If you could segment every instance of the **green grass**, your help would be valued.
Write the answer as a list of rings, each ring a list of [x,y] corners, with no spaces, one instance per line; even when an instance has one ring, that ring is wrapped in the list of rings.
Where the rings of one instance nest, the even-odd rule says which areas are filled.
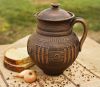
[[[59,0],[63,8],[70,11],[74,12],[76,16],[82,17],[86,19],[87,22],[90,30],[97,31],[99,31],[100,29],[100,15],[99,17],[100,13],[100,0]]]
[[[33,32],[36,29],[34,29],[36,25],[36,17],[33,15],[35,14],[40,11],[39,10],[39,9],[42,10],[42,6],[38,6],[33,3],[31,3],[31,0],[30,1],[28,0],[8,0],[10,1],[6,0],[0,0],[0,40],[1,38],[0,44],[10,43],[15,41]]]
[[[36,28],[36,17],[33,15],[35,14],[48,7],[49,7],[49,4],[45,5],[47,4],[42,5],[44,4],[38,5],[40,4],[36,4],[35,5],[34,0],[0,0],[0,40],[1,38],[0,44],[10,43],[15,41],[33,32]],[[89,30],[98,31],[100,30],[100,15],[99,17],[100,13],[100,0],[58,0],[58,2],[62,5],[60,6],[66,10],[68,10],[74,12],[76,16],[79,16],[85,18],[88,23],[89,29]],[[76,31],[80,31],[80,26],[76,26],[75,29]]]

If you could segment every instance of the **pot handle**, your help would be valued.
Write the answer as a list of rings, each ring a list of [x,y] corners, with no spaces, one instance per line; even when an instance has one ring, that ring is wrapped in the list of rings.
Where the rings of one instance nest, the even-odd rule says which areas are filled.
[[[84,19],[79,17],[76,17],[76,18],[73,23],[73,25],[77,23],[81,23],[83,26],[84,31],[83,32],[82,38],[81,38],[79,43],[80,45],[79,49],[81,52],[82,46],[86,38],[88,30],[87,29],[87,25]]]

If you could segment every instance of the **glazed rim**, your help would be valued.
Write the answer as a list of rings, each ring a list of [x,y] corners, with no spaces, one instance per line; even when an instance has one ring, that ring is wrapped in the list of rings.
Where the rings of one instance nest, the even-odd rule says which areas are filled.
[[[75,18],[75,16],[73,12],[67,11],[71,16],[72,17],[68,17],[67,19],[67,17],[64,19],[55,20],[45,19],[40,19],[38,16],[39,12],[37,15],[37,19],[39,20],[46,21],[55,21],[55,22],[59,21],[63,21],[68,20],[74,18]]]

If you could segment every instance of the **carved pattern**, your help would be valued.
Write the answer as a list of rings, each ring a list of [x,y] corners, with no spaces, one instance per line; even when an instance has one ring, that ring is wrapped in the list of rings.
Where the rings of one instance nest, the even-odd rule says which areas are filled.
[[[44,56],[45,58],[44,53],[45,55],[44,50],[45,50],[42,46],[41,51],[42,49],[41,54],[42,57],[40,58],[42,59],[41,63],[44,64],[45,60],[44,62]]]
[[[74,47],[74,51],[73,49],[74,54],[74,58],[72,62],[74,62],[74,61],[76,58],[75,54],[76,55],[77,55],[76,52],[76,47],[77,46],[73,45]]]
[[[50,49],[49,52],[48,56],[49,60],[48,58],[49,64],[54,64],[52,63],[56,64],[63,63],[64,55],[64,49]]]
[[[40,62],[40,51],[41,53],[40,49],[41,49],[39,45],[37,48],[38,53],[37,51],[37,55],[38,59],[37,57],[39,64]]]
[[[39,63],[44,64],[48,64],[57,63],[55,64],[62,63],[67,63],[65,64],[70,65],[75,59],[77,54],[76,50],[77,50],[75,45],[70,46],[63,48],[54,48],[50,49],[36,45],[35,47],[34,45],[34,60]]]
[[[64,56],[64,62],[65,64],[68,59],[67,56],[68,52],[67,54],[67,48],[65,48],[64,51],[65,55]]]
[[[48,62],[48,49],[47,48],[36,45],[33,47],[34,51],[33,49],[33,54],[34,58],[33,58],[35,62],[37,62],[43,64],[47,64]]]
[[[34,46],[34,52],[33,50],[34,56],[34,61],[36,61],[37,57],[37,46],[38,45]]]
[[[46,55],[45,56],[46,60],[46,64],[48,64],[48,49],[46,49]]]
[[[73,32],[71,36],[64,36],[64,37],[59,37],[59,38],[58,37],[50,37],[49,38],[42,35],[37,34],[33,36],[33,38],[32,38],[34,42],[47,42],[47,43],[50,43],[50,42],[62,43],[62,42],[68,42],[66,43],[67,44],[67,43],[71,43],[71,41],[70,40],[75,37],[73,36]],[[77,42],[77,39],[73,39],[73,41],[72,42],[74,41],[74,42]],[[36,37],[34,38],[34,36]],[[73,44],[73,43],[72,43]]]
[[[76,46],[74,45],[67,47],[64,49],[65,56],[64,57],[64,63],[66,63],[68,65],[74,61],[76,57],[77,53],[76,52]]]
[[[70,62],[70,55],[71,51],[70,53],[70,47],[68,47],[68,60],[67,64],[71,63]]]
[[[74,59],[74,46],[71,46],[71,64]]]

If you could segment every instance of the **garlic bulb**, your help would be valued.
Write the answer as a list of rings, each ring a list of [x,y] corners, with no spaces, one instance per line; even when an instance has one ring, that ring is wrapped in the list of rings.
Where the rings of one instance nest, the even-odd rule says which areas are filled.
[[[25,82],[30,83],[34,82],[35,80],[36,82],[37,77],[35,72],[32,70],[25,70],[19,73],[19,74],[14,76],[14,77],[23,78],[24,78]]]

